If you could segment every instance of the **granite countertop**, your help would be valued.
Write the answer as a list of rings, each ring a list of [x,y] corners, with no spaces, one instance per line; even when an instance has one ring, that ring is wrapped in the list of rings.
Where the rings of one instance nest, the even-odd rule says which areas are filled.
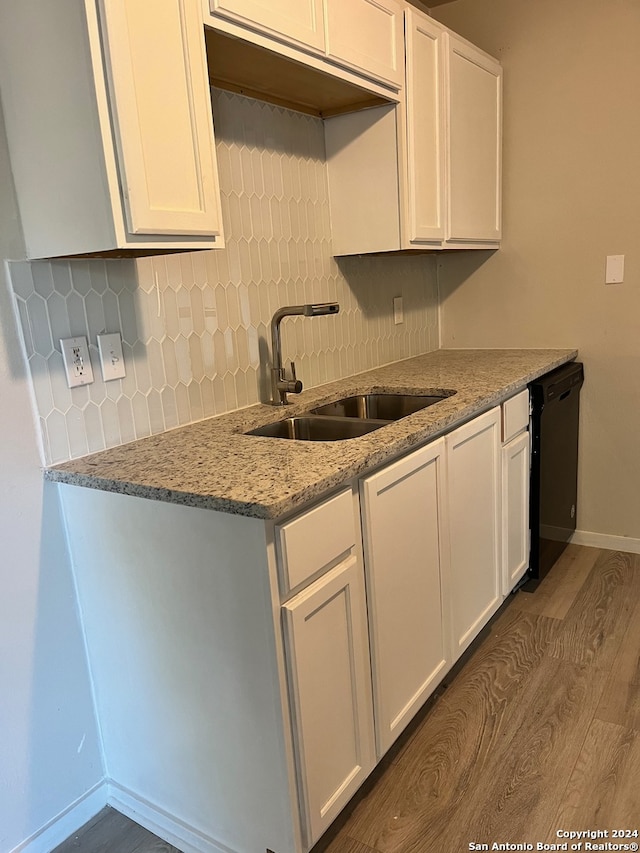
[[[440,350],[352,376],[290,397],[293,402],[285,410],[262,403],[48,468],[44,474],[47,480],[264,519],[276,518],[299,508],[350,479],[401,454],[488,409],[524,388],[528,382],[578,356],[573,349]],[[441,390],[456,390],[455,394],[428,408],[358,438],[329,442],[296,441],[243,435],[246,431],[289,416],[301,414],[310,408],[351,394],[388,391],[424,394]]]

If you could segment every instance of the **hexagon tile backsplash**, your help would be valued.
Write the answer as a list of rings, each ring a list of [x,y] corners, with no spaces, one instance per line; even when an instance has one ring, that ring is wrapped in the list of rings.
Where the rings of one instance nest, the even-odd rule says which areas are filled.
[[[342,310],[337,316],[286,319],[281,326],[284,358],[295,361],[299,378],[310,387],[438,347],[438,310],[434,256],[373,256],[336,259],[332,258],[322,120],[214,89],[213,97],[226,249],[131,260],[81,260],[10,263],[10,274],[43,437],[45,464],[52,464],[268,399],[269,323],[273,312],[282,305],[338,300]],[[59,338],[87,335],[95,379],[93,385],[71,389],[66,387]],[[122,333],[126,378],[104,383],[99,369],[96,335],[105,331]],[[398,294],[404,297],[404,324],[394,325],[392,303]]]

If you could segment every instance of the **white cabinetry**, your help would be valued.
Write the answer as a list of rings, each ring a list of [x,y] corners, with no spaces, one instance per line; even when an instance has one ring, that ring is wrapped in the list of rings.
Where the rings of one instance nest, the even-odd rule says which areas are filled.
[[[283,606],[294,722],[295,741],[309,845],[314,843],[339,813],[367,777],[375,764],[369,652],[366,605],[362,567],[356,556],[350,556]]]
[[[502,69],[498,62],[460,38],[448,32],[446,37],[448,141],[449,164],[447,171],[448,220],[447,239],[452,242],[498,241],[501,236],[501,107]]]
[[[498,407],[455,430],[446,437],[447,451],[449,499],[451,596],[452,606],[453,650],[454,660],[464,651],[502,602],[500,527],[501,502],[500,497],[501,478],[500,473],[500,408]]]
[[[363,529],[369,610],[378,758],[384,754],[426,700],[444,674],[450,663],[448,605],[444,588],[447,576],[446,521],[443,516],[446,509],[444,459],[445,442],[441,438],[363,480],[361,486]]]
[[[284,591],[313,577],[318,578],[283,605],[287,670],[292,706],[294,743],[306,837],[309,846],[317,840],[360,786],[375,764],[367,610],[356,499],[350,489],[320,504],[277,529]]]
[[[212,13],[292,43],[323,51],[325,46],[323,0],[211,0],[210,7]]]
[[[10,155],[29,258],[151,249],[210,248],[220,245],[221,225],[211,110],[199,0],[161,0],[147,7],[118,0],[96,4],[94,0],[71,0],[43,5],[32,0],[6,5],[0,29],[0,79]]]
[[[326,48],[328,56],[355,69],[387,83],[397,89],[402,87],[404,72],[404,45],[402,8],[396,0],[324,0],[326,19],[327,44]]]
[[[72,486],[60,486],[101,730],[112,781],[110,802],[185,849],[272,850],[281,853],[307,853],[502,602],[501,499],[501,410],[499,406],[288,519],[277,523]],[[503,404],[505,531],[509,561],[520,545],[529,470],[521,464],[526,441],[526,391]]]
[[[498,62],[417,10],[405,9],[406,68],[405,99],[395,108],[380,106],[362,115],[353,114],[331,117],[324,122],[329,179],[333,248],[334,255],[421,248],[497,248],[500,236],[501,115],[502,71]]]
[[[527,428],[529,420],[529,392],[525,390],[502,405],[502,493],[503,497],[502,518],[502,529],[503,595],[508,595],[525,573],[529,564],[529,500],[530,478],[530,435]]]
[[[446,146],[444,92],[445,39],[442,28],[426,16],[406,12],[406,82],[407,192],[409,210],[407,239],[409,243],[441,241],[445,238],[445,150]]]
[[[397,92],[403,85],[404,71],[403,5],[397,0],[264,0],[206,0],[205,23],[214,30],[235,40],[235,44],[219,37],[211,40],[210,61],[216,83],[231,88],[246,87],[277,103],[288,103],[306,112],[315,103],[323,104],[322,115],[333,109],[340,111],[340,99],[345,95],[344,108],[350,103],[352,109],[371,102],[370,94],[380,95],[372,103],[397,99]],[[233,67],[238,63],[249,60],[256,66],[253,75],[249,69]],[[353,87],[350,93],[340,92],[340,83]],[[323,77],[314,76],[313,71],[322,71]],[[320,90],[329,89],[324,98]],[[287,62],[278,64],[278,56]]]

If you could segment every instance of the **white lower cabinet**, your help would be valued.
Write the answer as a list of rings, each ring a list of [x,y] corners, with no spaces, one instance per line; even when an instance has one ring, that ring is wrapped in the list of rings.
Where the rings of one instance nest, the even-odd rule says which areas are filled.
[[[280,523],[67,485],[59,486],[105,752],[111,776],[110,802],[183,849],[308,853],[502,601],[502,572],[523,543],[509,532],[508,563],[501,560],[501,463],[504,459],[506,531],[522,530],[528,433],[506,434],[501,458],[500,406]],[[505,424],[516,431],[527,405],[505,408]]]
[[[339,813],[363,782],[375,764],[367,615],[362,565],[353,554],[283,606],[285,634],[294,725],[294,740],[308,841],[313,844]]]
[[[450,537],[450,562],[453,650],[454,660],[464,651],[502,602],[500,528],[501,495],[500,456],[500,408],[497,407],[455,430],[446,437],[447,451]]]
[[[529,490],[530,468],[530,439],[528,431],[524,431],[502,447],[502,487],[503,503],[502,520],[503,524],[502,535],[503,565],[503,595],[507,596],[526,572],[529,564]]]
[[[528,431],[529,417],[529,391],[524,390],[502,404],[502,573],[503,595],[507,596],[526,572],[529,565],[530,537],[529,520],[530,460],[530,435]]]
[[[361,481],[361,506],[368,595],[378,758],[384,754],[429,696],[450,664],[449,636],[443,589],[446,574],[445,521],[442,513],[446,509],[444,458],[445,443],[441,438]]]
[[[374,728],[367,612],[357,496],[349,488],[276,527],[280,592],[283,599],[282,614],[287,674],[302,828],[307,845],[311,846],[339,813],[375,765]]]

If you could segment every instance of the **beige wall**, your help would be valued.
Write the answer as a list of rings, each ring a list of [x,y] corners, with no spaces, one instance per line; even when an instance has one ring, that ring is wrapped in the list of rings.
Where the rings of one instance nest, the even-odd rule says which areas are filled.
[[[505,70],[504,175],[504,240],[502,250],[494,254],[447,256],[439,260],[442,336],[445,347],[507,346],[578,347],[586,370],[581,426],[579,530],[640,539],[640,127],[639,91],[640,75],[640,2],[631,0],[463,0],[434,9],[434,16],[500,59]],[[625,283],[604,286],[605,257],[609,254],[626,255]]]

